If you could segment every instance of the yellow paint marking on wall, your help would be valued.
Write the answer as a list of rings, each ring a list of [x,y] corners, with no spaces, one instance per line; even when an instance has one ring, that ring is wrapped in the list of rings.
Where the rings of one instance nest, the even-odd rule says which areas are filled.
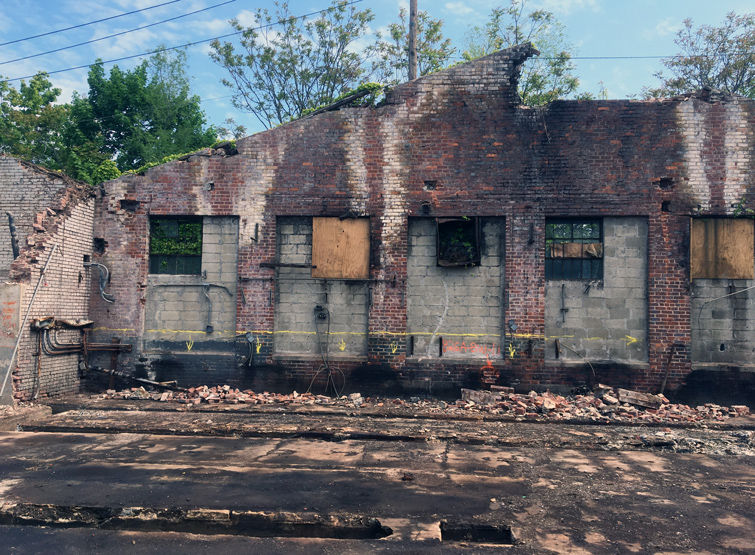
[[[189,351],[191,351],[192,347],[193,349],[194,341],[192,340],[186,342],[188,352]]]
[[[432,336],[434,332],[399,332],[377,331],[372,333],[360,332],[330,332],[330,335],[376,336],[405,337],[410,335],[419,336]],[[545,340],[564,339],[573,339],[578,337],[575,335],[561,335],[547,336],[543,334],[534,334],[517,333],[513,334],[509,334],[512,338],[523,339],[541,339]],[[501,334],[479,333],[447,333],[440,331],[435,335],[441,335],[444,337],[463,337],[476,338],[483,337],[500,338]],[[282,334],[293,334],[314,335],[318,332],[312,331],[280,330],[249,330],[254,334],[265,334],[269,335]],[[151,332],[171,332],[198,333],[206,333],[202,331],[174,330],[147,330]],[[629,345],[642,340],[627,335],[621,339]],[[609,341],[609,339],[604,337],[589,337],[580,339],[583,341]],[[235,334],[240,335],[248,334],[248,330],[237,330]],[[134,331],[132,330],[120,330],[123,331]]]
[[[391,346],[391,353],[394,354],[395,354],[398,349],[398,345],[396,343],[392,343]]]
[[[195,334],[200,334],[211,335],[207,332],[202,330],[176,330],[164,329],[162,330],[146,330],[145,334],[146,333],[172,333]],[[216,331],[212,332],[212,336],[222,335],[224,334],[235,335],[235,332],[228,330],[223,330],[221,331]]]
[[[344,351],[346,347],[346,343],[345,343],[344,339],[341,339],[341,341],[338,346],[341,351]]]
[[[261,342],[257,342],[256,347],[256,353],[259,354],[262,346],[264,344]]]
[[[513,345],[510,344],[508,347],[509,354],[510,358],[514,358],[516,351],[513,346]]]

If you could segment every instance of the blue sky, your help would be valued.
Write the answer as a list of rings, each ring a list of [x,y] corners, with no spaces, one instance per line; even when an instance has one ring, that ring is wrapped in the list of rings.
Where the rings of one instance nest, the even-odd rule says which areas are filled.
[[[0,46],[0,75],[10,79],[31,75],[41,70],[50,72],[90,64],[98,57],[109,60],[147,52],[161,43],[172,46],[211,38],[231,32],[228,20],[234,17],[251,25],[253,12],[260,7],[274,8],[272,1],[238,0],[166,23],[144,28],[148,25],[223,3],[229,0],[179,0],[168,5],[65,32]],[[755,11],[755,1],[749,0],[712,2],[703,0],[529,0],[530,7],[550,10],[563,26],[577,57],[628,57],[669,56],[679,51],[673,41],[685,18],[691,18],[695,24],[721,24],[727,12],[746,13]],[[0,6],[0,44],[164,3],[170,0],[4,0]],[[602,80],[610,98],[624,98],[639,91],[643,85],[657,85],[653,74],[662,68],[659,59],[576,59],[577,72],[582,84],[580,89],[596,93]],[[232,117],[251,131],[262,130],[254,117],[237,111],[231,104],[228,90],[220,83],[226,72],[210,60],[208,42],[189,47],[189,67],[193,80],[193,91],[202,98],[209,123],[221,124],[225,118]],[[506,0],[456,0],[431,2],[419,0],[419,8],[444,21],[445,33],[459,48],[470,25],[483,25],[491,9],[502,4]],[[397,18],[399,7],[408,5],[408,0],[362,0],[357,6],[375,12],[372,31],[382,29]],[[51,74],[52,83],[64,91],[60,101],[68,101],[75,90],[86,94],[86,69]],[[298,15],[313,12],[328,7],[330,0],[288,0],[291,12]],[[21,61],[13,60],[137,28],[141,30],[91,44]],[[141,60],[118,61],[120,68],[131,68]]]

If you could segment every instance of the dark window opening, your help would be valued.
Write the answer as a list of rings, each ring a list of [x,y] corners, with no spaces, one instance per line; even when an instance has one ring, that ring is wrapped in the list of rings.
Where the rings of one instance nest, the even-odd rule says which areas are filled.
[[[439,266],[471,266],[478,265],[481,259],[479,245],[479,219],[475,217],[463,217],[459,218],[437,218],[437,262]]]
[[[129,200],[122,199],[120,202],[120,208],[125,211],[132,213],[134,213],[138,210],[140,205],[140,201],[133,200]]]
[[[197,275],[201,273],[202,238],[202,217],[182,217],[180,218],[154,218],[150,220],[150,274],[168,274],[175,275],[184,274]]]
[[[595,219],[574,219],[572,220],[547,220],[546,225],[546,250],[545,271],[546,279],[603,279],[603,241],[601,220]]]
[[[98,254],[103,254],[105,250],[108,245],[107,241],[103,238],[93,238],[93,247],[94,251]]]

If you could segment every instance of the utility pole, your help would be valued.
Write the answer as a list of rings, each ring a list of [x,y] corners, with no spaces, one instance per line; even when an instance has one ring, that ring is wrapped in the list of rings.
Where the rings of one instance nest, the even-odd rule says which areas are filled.
[[[410,0],[409,27],[408,50],[409,57],[408,62],[408,76],[410,82],[417,78],[417,50],[416,46],[417,40],[417,0]]]

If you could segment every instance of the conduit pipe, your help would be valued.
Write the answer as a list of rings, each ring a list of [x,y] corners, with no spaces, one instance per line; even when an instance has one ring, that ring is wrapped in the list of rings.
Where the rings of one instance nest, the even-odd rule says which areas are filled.
[[[86,262],[83,264],[85,268],[94,267],[99,271],[100,278],[99,285],[101,296],[106,302],[111,303],[115,303],[115,296],[105,293],[104,289],[107,284],[109,280],[109,271],[106,266],[98,263],[90,262]]]

